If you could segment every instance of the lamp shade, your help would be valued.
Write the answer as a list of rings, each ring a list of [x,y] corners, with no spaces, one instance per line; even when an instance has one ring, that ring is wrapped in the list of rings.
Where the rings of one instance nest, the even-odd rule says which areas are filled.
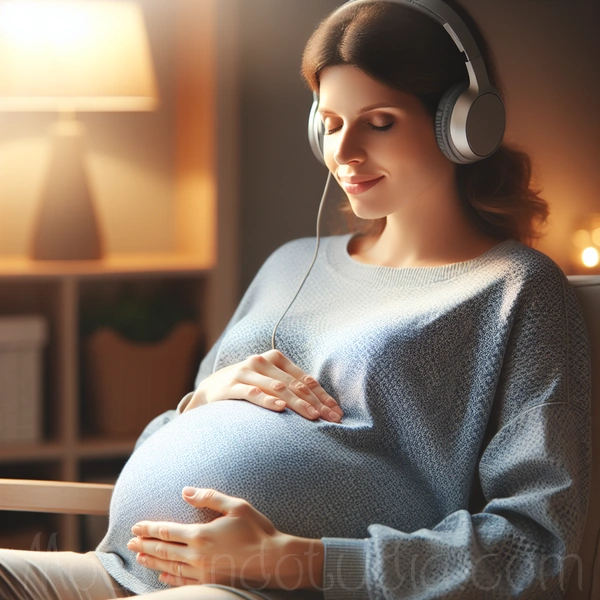
[[[157,89],[148,41],[141,9],[135,2],[119,0],[62,0],[5,0],[0,2],[0,110],[35,111],[105,111],[154,110],[158,102]]]

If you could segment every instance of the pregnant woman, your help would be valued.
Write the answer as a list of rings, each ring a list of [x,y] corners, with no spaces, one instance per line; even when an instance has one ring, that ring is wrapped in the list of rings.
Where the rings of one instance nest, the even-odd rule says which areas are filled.
[[[112,500],[108,533],[94,554],[0,551],[0,597],[12,600],[80,599],[98,600],[135,595],[158,599],[443,598],[560,598],[576,559],[588,504],[590,445],[588,342],[576,299],[563,273],[551,259],[528,246],[547,217],[547,205],[531,187],[529,157],[501,143],[505,113],[489,51],[471,17],[453,1],[368,2],[348,2],[322,22],[305,47],[302,73],[316,96],[310,124],[312,149],[346,193],[353,233],[323,239],[313,268],[295,300],[316,241],[300,239],[280,247],[264,264],[219,340],[202,362],[195,390],[174,410],[151,422],[119,477]]]

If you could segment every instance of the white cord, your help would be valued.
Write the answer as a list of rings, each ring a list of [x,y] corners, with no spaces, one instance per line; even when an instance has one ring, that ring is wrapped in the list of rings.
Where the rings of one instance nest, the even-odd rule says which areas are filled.
[[[329,172],[321,200],[319,206],[316,225],[316,244],[313,259],[293,298],[277,322],[273,330],[271,342],[272,349],[275,350],[275,338],[278,327],[298,296],[314,265],[316,261],[320,244],[320,223],[324,204],[332,177],[330,172]]]

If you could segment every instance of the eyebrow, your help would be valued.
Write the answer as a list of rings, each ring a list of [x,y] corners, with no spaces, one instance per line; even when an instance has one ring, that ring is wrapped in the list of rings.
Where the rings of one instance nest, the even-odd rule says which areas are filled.
[[[386,102],[382,103],[377,103],[360,109],[357,114],[361,115],[370,111],[383,108],[392,108],[403,109],[403,107],[397,104],[392,104]],[[326,109],[319,109],[319,113],[324,115],[327,114],[335,114],[335,113]]]

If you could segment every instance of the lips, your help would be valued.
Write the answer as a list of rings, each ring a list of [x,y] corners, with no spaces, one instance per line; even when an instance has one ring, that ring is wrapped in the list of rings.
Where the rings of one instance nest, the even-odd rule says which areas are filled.
[[[341,178],[340,182],[345,192],[352,195],[358,195],[364,193],[372,188],[383,179],[383,176],[374,178],[372,178],[365,176],[359,176],[355,177],[345,177]]]

